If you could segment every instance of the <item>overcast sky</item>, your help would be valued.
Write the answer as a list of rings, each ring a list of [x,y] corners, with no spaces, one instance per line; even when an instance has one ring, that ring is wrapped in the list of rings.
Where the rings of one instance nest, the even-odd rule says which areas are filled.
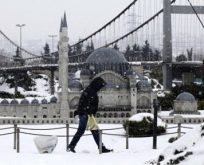
[[[49,40],[48,35],[53,34],[58,34],[60,24],[60,20],[63,15],[64,11],[66,11],[69,30],[68,30],[70,41],[75,41],[79,39],[77,38],[82,38],[96,30],[106,23],[124,9],[127,5],[134,0],[0,0],[0,29],[11,39],[15,41],[19,41],[19,29],[15,24],[27,24],[23,29],[23,38],[24,42],[27,40],[36,40],[40,39],[45,40]]]

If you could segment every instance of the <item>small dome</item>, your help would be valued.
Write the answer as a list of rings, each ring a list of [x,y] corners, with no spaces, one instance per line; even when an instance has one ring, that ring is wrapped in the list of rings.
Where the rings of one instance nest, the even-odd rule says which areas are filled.
[[[5,99],[1,101],[1,104],[9,104],[8,100]]]
[[[68,82],[68,84],[69,82],[68,87],[72,89],[72,88],[76,88],[81,90],[82,88],[83,90],[82,83],[81,85],[80,81],[76,80],[71,80]]]
[[[147,81],[149,80],[143,79],[141,80],[138,82],[137,81],[136,87],[141,90],[151,90],[151,88],[152,88],[150,83]]]
[[[84,76],[90,76],[91,75],[91,71],[87,69],[83,69],[80,73],[80,77],[81,75]]]
[[[40,102],[43,104],[47,104],[48,102],[45,98]]]
[[[39,104],[39,101],[37,99],[33,99],[31,102],[31,104]]]
[[[120,52],[115,49],[111,48],[99,48],[94,51],[94,52],[90,54],[86,61],[86,63],[93,64],[104,64],[111,63],[115,64],[128,63],[123,54],[123,53]]]
[[[53,96],[50,100],[50,103],[57,103],[57,99],[58,101],[57,97]]]
[[[126,72],[126,76],[132,76],[136,75],[136,72],[131,69],[130,69]]]
[[[183,92],[179,94],[176,98],[177,101],[195,101],[195,98],[191,93],[187,92]]]
[[[15,99],[14,99],[9,103],[12,104],[18,104],[18,101]]]
[[[29,104],[29,101],[26,99],[22,99],[24,100],[21,100],[20,104]]]

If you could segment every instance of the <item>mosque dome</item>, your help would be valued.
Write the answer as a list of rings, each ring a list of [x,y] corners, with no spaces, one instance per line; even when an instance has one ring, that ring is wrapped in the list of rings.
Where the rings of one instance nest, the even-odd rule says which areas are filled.
[[[81,69],[80,76],[90,76],[91,75],[91,71],[88,69],[83,69],[82,71]]]
[[[57,103],[57,99],[58,101],[57,97],[53,96],[50,100],[51,103]]]
[[[179,94],[176,98],[177,101],[195,101],[195,98],[191,93],[187,92],[183,92]]]
[[[39,104],[39,101],[37,99],[33,99],[31,102],[31,104]]]
[[[5,99],[1,101],[1,104],[9,104],[8,100]]]
[[[14,99],[9,103],[12,104],[18,104],[18,101],[15,99]]]
[[[47,104],[48,102],[45,98],[40,102],[43,104]]]
[[[72,80],[68,82],[68,87],[71,89],[75,88],[81,90],[83,88],[81,83],[79,82],[81,81],[76,80]]]
[[[94,51],[94,52],[90,54],[86,61],[86,63],[93,64],[93,63],[96,64],[105,64],[110,63],[115,64],[128,63],[123,54],[123,53],[120,52],[112,48],[99,48]]]
[[[149,80],[143,79],[139,81],[138,81],[136,85],[136,86],[138,89],[139,90],[144,90],[142,91],[151,90],[152,89],[151,84],[147,81]]]
[[[131,69],[133,68],[131,68],[127,70],[126,75],[127,76],[135,76],[137,73],[136,72]]]
[[[21,104],[29,104],[29,101],[27,99],[23,99],[20,103]]]

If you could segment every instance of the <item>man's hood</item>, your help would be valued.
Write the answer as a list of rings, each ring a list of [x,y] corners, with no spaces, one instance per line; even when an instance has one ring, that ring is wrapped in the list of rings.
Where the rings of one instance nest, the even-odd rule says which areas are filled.
[[[97,92],[107,84],[103,78],[99,77],[96,78],[91,82],[89,86]]]

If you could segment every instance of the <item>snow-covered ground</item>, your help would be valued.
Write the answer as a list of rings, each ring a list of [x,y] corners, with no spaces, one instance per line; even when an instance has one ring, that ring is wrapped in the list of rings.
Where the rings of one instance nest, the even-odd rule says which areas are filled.
[[[122,136],[102,135],[103,142],[107,148],[111,148],[114,149],[114,152],[101,154],[100,155],[92,136],[83,136],[80,140],[76,148],[77,153],[66,152],[66,140],[63,136],[58,139],[58,143],[53,153],[49,154],[40,154],[36,148],[33,140],[35,136],[34,135],[20,134],[20,153],[17,153],[13,148],[13,135],[0,136],[0,164],[3,165],[57,165],[55,164],[66,165],[70,164],[79,165],[83,164],[86,165],[102,165],[106,164],[119,165],[149,165],[157,160],[159,155],[162,153],[165,154],[172,153],[165,148],[173,148],[168,145],[175,147],[180,144],[175,143],[176,145],[168,143],[169,138],[177,136],[177,134],[165,135],[158,137],[157,145],[157,149],[152,149],[153,144],[152,143],[153,140],[152,137],[139,138],[129,138],[129,149],[126,149],[126,138]],[[29,132],[42,134],[57,135],[65,135],[66,131],[65,129],[42,131],[33,131],[26,130],[20,129],[24,132]],[[35,125],[28,126],[22,125],[19,127],[40,128],[54,128],[64,126],[62,125]],[[198,145],[195,145],[194,151],[196,147],[200,149],[198,149],[196,158],[204,155],[203,142],[199,141]],[[114,128],[122,128],[122,124],[99,124],[101,129]],[[125,135],[124,129],[116,129],[118,130],[104,131],[102,132],[121,135]],[[189,135],[186,135],[192,137],[191,142],[198,139],[198,135],[193,136],[199,128],[195,128],[197,129]],[[14,131],[11,129],[7,130],[0,130],[0,134]],[[76,130],[74,129],[70,129],[70,135],[74,134]],[[203,162],[196,161],[196,165],[203,165],[204,160]],[[200,127],[197,125],[186,125],[193,127]],[[187,132],[190,130],[188,129],[184,129],[181,131]],[[78,127],[74,123],[71,127]],[[0,126],[0,128],[4,128],[9,126]],[[172,130],[168,130],[173,133],[176,129]],[[86,130],[86,134],[90,134],[90,132]],[[191,155],[187,158],[190,159]]]
[[[118,134],[118,136],[112,135],[107,135],[103,134],[103,142],[107,148],[114,149],[114,152],[102,154],[100,155],[92,136],[83,136],[76,147],[77,153],[71,153],[66,151],[66,139],[63,137],[58,138],[58,143],[52,154],[40,154],[35,145],[33,140],[36,136],[20,133],[20,153],[18,153],[13,148],[13,134],[1,136],[1,134],[13,132],[13,129],[1,130],[1,128],[10,127],[8,126],[0,125],[0,165],[57,165],[55,164],[64,165],[72,164],[77,165],[119,165],[146,165],[155,164],[161,154],[165,157],[161,164],[166,165],[170,160],[179,158],[180,156],[186,158],[179,164],[188,165],[204,165],[204,137],[203,139],[204,132],[199,125],[194,125],[186,124],[187,127],[196,127],[192,130],[186,128],[182,128],[182,132],[189,132],[184,135],[178,140],[171,144],[167,141],[172,137],[176,137],[178,134],[172,134],[160,136],[157,139],[157,149],[153,149],[153,137],[133,138],[129,138],[129,149],[126,149],[126,141],[125,137],[120,135],[125,135],[125,132],[121,124],[99,124],[101,129],[107,129],[120,127],[121,129],[105,131],[102,132],[113,134]],[[35,88],[35,91],[26,91],[19,87],[20,92],[26,96],[35,95],[41,99],[50,97],[47,77],[42,74],[42,78],[35,80],[36,84],[33,88]],[[61,129],[49,131],[30,131],[21,129],[21,131],[25,132],[54,135],[65,135],[67,129]],[[29,125],[31,126],[20,125],[20,127],[39,128],[54,128],[63,126],[61,125]],[[0,91],[6,91],[4,92],[14,93],[14,89],[9,88],[8,84],[3,83],[0,87]],[[169,111],[160,113],[159,116],[169,116]],[[155,90],[159,85],[161,90],[162,90],[162,86],[155,80]],[[166,131],[169,133],[177,131],[177,129],[176,128]],[[70,135],[74,134],[76,130],[74,129],[70,129]],[[175,150],[179,151],[183,148],[183,152],[175,154]],[[78,79],[79,72],[74,76]],[[183,156],[187,153],[193,153],[187,156]],[[77,127],[74,123],[71,127]],[[168,125],[169,128],[176,125]],[[90,132],[86,130],[86,134],[90,134]],[[57,89],[57,82],[55,86]],[[160,95],[164,93],[161,91]],[[201,111],[202,116],[204,115]]]

